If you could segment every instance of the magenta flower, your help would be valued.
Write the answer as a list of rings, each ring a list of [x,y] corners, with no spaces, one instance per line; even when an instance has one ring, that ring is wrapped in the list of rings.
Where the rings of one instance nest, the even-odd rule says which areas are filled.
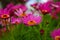
[[[42,22],[42,16],[40,16],[38,13],[37,14],[33,14],[23,18],[23,22],[24,24],[29,25],[29,26],[36,25]],[[38,14],[38,15],[37,14]]]
[[[9,12],[9,11],[3,9],[1,10],[0,11],[0,18],[6,19],[10,17]]]
[[[11,24],[20,24],[21,22],[21,18],[17,18],[13,17],[11,19]]]
[[[25,5],[18,4],[14,6],[9,10],[11,16],[15,16],[13,15],[17,16],[13,13],[16,12],[16,10],[22,9],[24,11],[28,10],[27,9]]]
[[[60,40],[60,28],[58,29],[56,29],[51,32],[51,37],[55,40]]]
[[[53,9],[51,13],[52,18],[57,19],[58,19],[58,16],[57,15],[60,11],[60,2],[54,2],[56,3],[52,4]]]
[[[18,9],[20,10],[16,10],[16,12],[14,12],[18,17],[22,17],[26,16],[26,12],[25,14],[22,9]]]
[[[25,10],[26,12],[27,8],[25,5],[18,4],[13,7],[11,8],[14,10],[21,8],[24,12]]]
[[[42,29],[40,29],[40,34],[43,35],[45,31]]]
[[[25,17],[33,13],[28,11],[24,12],[23,11],[22,9],[18,9],[20,10],[15,10],[17,11],[13,13],[19,17]]]
[[[43,14],[47,14],[51,12],[51,6],[50,8],[51,3],[49,2],[42,4],[39,5],[39,11],[40,9]]]
[[[38,10],[39,8],[38,7],[38,3],[35,3],[31,5],[32,7]]]
[[[5,10],[10,11],[11,9],[14,5],[13,3],[9,3],[6,7]]]

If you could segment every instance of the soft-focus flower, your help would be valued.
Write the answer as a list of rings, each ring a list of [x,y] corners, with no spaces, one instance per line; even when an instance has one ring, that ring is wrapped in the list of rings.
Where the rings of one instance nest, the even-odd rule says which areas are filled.
[[[9,5],[8,3],[4,9],[8,11],[12,10],[10,9],[15,5],[13,3],[9,3]]]
[[[56,2],[52,4],[51,4],[53,9],[51,13],[51,17],[55,19],[59,19],[58,18],[57,14],[60,12],[60,2]]]
[[[13,8],[12,6],[12,10],[14,10],[15,12],[15,10],[20,8],[21,9],[24,11],[28,10],[27,9],[27,7],[26,6],[21,4],[19,4],[15,5]]]
[[[51,12],[51,6],[50,8],[51,3],[49,2],[42,4],[40,2],[39,6],[39,10],[43,13],[41,14],[45,14],[43,15],[47,14]]]
[[[35,25],[36,25],[42,22],[42,16],[40,16],[37,12],[36,14],[32,14],[28,16],[23,18],[23,23],[30,26]]]
[[[9,18],[10,17],[9,12],[9,11],[3,9],[3,10],[0,11],[0,18],[5,19]]]
[[[55,40],[60,40],[60,28],[58,29],[56,29],[51,32],[51,37]]]
[[[44,34],[44,30],[42,29],[40,29],[40,34],[43,35]]]
[[[19,17],[25,17],[33,13],[31,12],[33,11],[28,10],[27,9],[24,13],[22,9],[18,9],[20,10],[15,10],[17,11],[13,13]]]
[[[11,24],[20,24],[21,23],[21,19],[19,18],[12,17],[11,20]]]
[[[25,12],[27,9],[27,7],[26,6],[21,4],[16,4],[18,5],[14,5],[9,11],[10,13],[10,16],[17,16],[13,13],[15,12],[17,12],[15,11],[21,9]]]
[[[24,13],[22,9],[18,9],[20,10],[16,10],[16,12],[13,12],[19,17],[25,17],[26,15],[25,11]]]
[[[32,7],[36,9],[38,9],[38,3],[33,3],[35,4],[31,4]]]

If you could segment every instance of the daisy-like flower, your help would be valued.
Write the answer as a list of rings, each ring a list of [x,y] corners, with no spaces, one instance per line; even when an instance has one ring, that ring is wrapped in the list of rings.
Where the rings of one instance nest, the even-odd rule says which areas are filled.
[[[40,16],[37,12],[36,14],[32,14],[28,16],[23,18],[23,23],[30,26],[36,25],[42,22],[42,16]]]
[[[60,40],[60,28],[58,29],[56,29],[51,32],[51,37],[55,40]]]
[[[10,16],[13,16],[14,14],[13,9],[12,11],[12,7],[16,6],[12,3],[8,3],[10,4],[7,4],[5,8],[3,9],[7,11],[8,11]]]
[[[51,4],[53,8],[51,15],[52,18],[57,19],[58,19],[58,16],[57,15],[60,11],[60,2],[54,2],[56,3]]]
[[[26,10],[24,13],[22,9],[18,9],[20,10],[15,10],[17,11],[13,13],[19,17],[25,17],[33,13],[33,12],[30,11],[32,10]]]
[[[13,16],[17,16],[13,13],[20,9],[22,9],[24,13],[27,9],[27,7],[26,6],[21,4],[18,4],[14,6],[8,11],[10,11],[10,15]]]
[[[13,3],[9,3],[9,5],[8,3],[5,9],[5,10],[9,10],[7,11],[11,10],[11,8],[15,5]]]
[[[21,23],[21,19],[19,18],[12,17],[11,20],[11,24],[20,24]]]
[[[25,10],[26,12],[27,8],[26,6],[21,4],[19,4],[15,5],[13,8],[12,6],[12,10],[16,11],[16,9],[20,9],[19,8],[23,10],[24,12]]]
[[[51,3],[49,2],[42,4],[40,2],[39,6],[39,10],[43,13],[41,14],[45,14],[43,15],[47,14],[51,12],[51,6],[50,8]]]
[[[0,11],[0,18],[5,19],[9,18],[10,17],[9,12],[9,11],[3,9],[3,10]]]
[[[13,12],[19,17],[25,17],[26,15],[25,11],[24,13],[22,9],[18,9],[20,10],[16,10],[16,12]]]

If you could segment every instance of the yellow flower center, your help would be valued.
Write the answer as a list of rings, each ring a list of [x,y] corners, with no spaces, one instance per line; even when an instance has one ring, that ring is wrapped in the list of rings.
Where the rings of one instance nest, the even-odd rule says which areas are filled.
[[[56,36],[55,39],[56,40],[60,40],[60,36]]]
[[[9,18],[9,15],[5,14],[0,16],[2,17],[0,18],[5,18],[3,19],[8,18]]]
[[[33,19],[32,21],[28,21],[28,25],[35,25],[36,23]]]
[[[19,15],[22,17],[27,16],[25,15],[27,14],[23,13]]]

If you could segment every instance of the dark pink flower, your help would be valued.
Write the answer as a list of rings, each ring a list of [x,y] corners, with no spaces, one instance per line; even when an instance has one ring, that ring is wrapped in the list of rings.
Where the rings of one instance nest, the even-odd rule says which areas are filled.
[[[52,4],[51,4],[53,9],[51,13],[52,18],[58,19],[58,16],[57,15],[60,11],[60,2],[56,2]]]
[[[19,17],[25,17],[29,15],[30,14],[32,14],[32,12],[26,12],[28,11],[24,12],[23,11],[22,9],[18,9],[20,10],[15,10],[17,11],[13,13]]]
[[[39,9],[42,13],[42,14],[46,15],[44,14],[47,14],[51,12],[51,6],[50,8],[51,3],[49,2],[42,4],[40,2]]]
[[[20,10],[15,10],[17,11],[13,13],[19,17],[23,17],[27,16],[25,12],[24,13],[22,9],[18,9]]]
[[[6,19],[10,17],[9,12],[9,11],[3,9],[1,10],[0,11],[0,18]]]
[[[41,36],[42,35],[44,34],[44,30],[42,28],[40,31]]]
[[[31,5],[33,8],[38,9],[38,3],[35,3]]]
[[[26,12],[27,8],[26,6],[21,4],[18,4],[13,7],[11,8],[14,10],[21,8],[24,12],[25,10]]]
[[[55,40],[60,40],[60,28],[58,29],[56,29],[51,32],[51,37]]]
[[[29,25],[29,26],[36,25],[42,22],[42,16],[40,16],[37,12],[36,14],[32,14],[28,16],[23,18],[23,23]]]
[[[11,24],[20,24],[21,22],[21,18],[17,18],[13,17],[11,19]]]
[[[15,5],[13,3],[9,3],[9,5],[8,3],[4,9],[8,11],[12,10],[10,9]]]

